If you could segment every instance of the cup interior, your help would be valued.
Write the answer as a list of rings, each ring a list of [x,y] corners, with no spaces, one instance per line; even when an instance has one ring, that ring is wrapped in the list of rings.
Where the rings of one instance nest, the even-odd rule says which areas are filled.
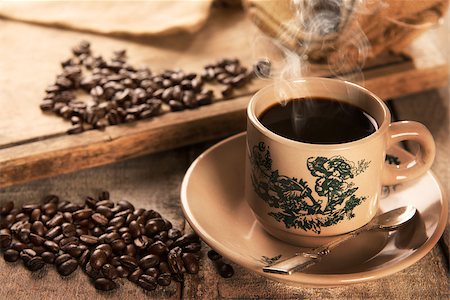
[[[251,121],[259,127],[266,128],[259,121],[259,116],[269,108],[275,104],[297,98],[312,97],[327,98],[354,105],[370,115],[377,123],[377,130],[369,136],[373,135],[383,127],[386,127],[390,119],[389,111],[383,101],[374,94],[361,86],[343,80],[323,78],[306,78],[300,80],[275,84],[265,87],[254,95],[249,104],[248,111],[248,115]]]

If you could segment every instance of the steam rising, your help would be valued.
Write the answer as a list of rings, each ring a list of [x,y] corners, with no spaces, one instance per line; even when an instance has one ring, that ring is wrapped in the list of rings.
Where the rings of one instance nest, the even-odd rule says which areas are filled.
[[[284,30],[274,39],[260,36],[255,39],[255,56],[263,57],[270,61],[272,66],[271,77],[282,100],[292,94],[289,82],[307,76],[325,75],[362,83],[364,81],[362,69],[370,52],[370,44],[358,21],[360,16],[370,14],[386,5],[381,0],[290,0],[290,8],[294,11],[293,18],[285,21],[281,26]],[[260,53],[263,48],[265,53]]]

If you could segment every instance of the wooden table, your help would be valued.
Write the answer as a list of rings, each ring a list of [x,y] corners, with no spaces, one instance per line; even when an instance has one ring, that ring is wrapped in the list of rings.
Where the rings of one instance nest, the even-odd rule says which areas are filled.
[[[153,292],[145,292],[127,280],[120,281],[120,287],[112,293],[97,292],[89,283],[88,278],[79,270],[67,278],[61,279],[54,269],[49,267],[34,275],[20,265],[8,264],[0,258],[0,299],[27,299],[31,298],[52,299],[79,299],[110,298],[114,299],[169,298],[203,299],[226,298],[364,298],[391,299],[443,299],[448,297],[448,250],[448,228],[441,241],[421,260],[408,268],[391,276],[370,282],[343,287],[318,289],[293,287],[271,281],[247,271],[240,266],[234,265],[235,275],[229,279],[220,278],[212,264],[205,256],[209,248],[204,244],[202,249],[201,270],[198,275],[187,276],[184,283],[172,283],[169,287],[159,288]],[[89,194],[95,194],[104,189],[109,190],[115,200],[126,199],[133,202],[137,207],[153,208],[159,211],[178,227],[190,231],[182,214],[179,198],[180,185],[185,172],[192,161],[213,142],[209,142],[131,159],[112,164],[0,189],[0,200],[13,200],[18,202],[37,201],[43,194],[54,193],[68,200],[81,201],[82,197]],[[426,125],[434,135],[437,145],[437,155],[433,169],[449,192],[449,105],[449,87],[397,99],[390,102],[390,106],[398,119],[418,120]]]

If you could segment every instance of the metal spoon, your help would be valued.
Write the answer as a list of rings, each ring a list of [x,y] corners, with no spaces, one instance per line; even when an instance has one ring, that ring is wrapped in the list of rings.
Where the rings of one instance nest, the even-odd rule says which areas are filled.
[[[289,275],[296,271],[301,271],[319,262],[323,256],[327,255],[334,248],[366,231],[377,230],[391,231],[396,229],[410,220],[416,214],[416,209],[412,206],[405,206],[387,212],[380,215],[371,220],[369,223],[362,227],[324,245],[313,249],[307,252],[299,253],[292,257],[268,266],[263,267],[264,272],[281,274],[285,275]]]

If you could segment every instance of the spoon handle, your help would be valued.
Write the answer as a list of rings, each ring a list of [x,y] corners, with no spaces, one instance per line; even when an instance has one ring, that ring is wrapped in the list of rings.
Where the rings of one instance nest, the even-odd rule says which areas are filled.
[[[333,240],[326,244],[306,252],[298,253],[294,255],[294,256],[268,266],[263,267],[263,271],[269,273],[274,273],[286,275],[290,275],[295,271],[301,271],[306,269],[320,261],[322,257],[329,254],[331,250],[337,247],[343,243],[357,236],[361,233],[365,231],[373,229],[373,226],[366,226],[344,235],[337,239]]]

